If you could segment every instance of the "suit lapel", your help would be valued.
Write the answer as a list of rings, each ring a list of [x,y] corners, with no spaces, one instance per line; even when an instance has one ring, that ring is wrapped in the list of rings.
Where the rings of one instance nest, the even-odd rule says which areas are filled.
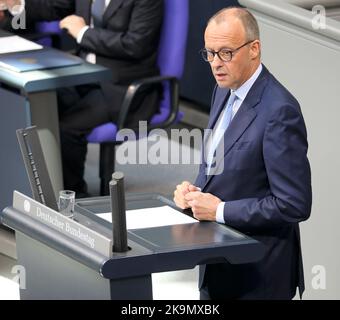
[[[108,6],[105,11],[103,18],[104,24],[110,16],[112,16],[122,3],[125,0],[111,0]]]
[[[229,152],[232,147],[239,138],[249,126],[255,118],[257,114],[255,110],[254,109],[250,109],[242,108],[243,106],[242,105],[239,111],[235,116],[235,117],[226,131],[223,139],[224,145],[224,157]]]
[[[219,172],[220,166],[224,163],[224,159],[232,147],[254,120],[256,118],[257,114],[255,107],[260,103],[263,92],[267,82],[268,70],[263,66],[263,70],[251,89],[248,93],[240,108],[233,119],[225,133],[223,138],[224,148],[224,152],[217,152],[216,161],[216,167],[215,172]],[[213,176],[214,175],[208,175],[205,183],[202,189],[205,187]],[[216,150],[221,150],[220,144]],[[215,122],[219,115],[215,115]]]
[[[224,162],[224,158],[238,139],[244,132],[249,126],[256,117],[257,114],[254,109],[246,110],[243,109],[243,103],[239,110],[230,124],[224,135],[223,140],[224,146],[223,144],[224,149],[222,152],[222,145],[221,147],[222,142],[218,145],[217,150],[221,150],[221,152],[216,151],[216,166],[214,170],[215,174],[219,174],[223,172],[223,167],[221,170],[221,166]],[[206,181],[205,186],[213,176],[214,175],[208,175]]]

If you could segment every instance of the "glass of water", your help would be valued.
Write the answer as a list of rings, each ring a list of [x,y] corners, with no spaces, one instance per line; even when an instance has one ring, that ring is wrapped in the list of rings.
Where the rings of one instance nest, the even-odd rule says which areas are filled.
[[[59,193],[59,199],[58,204],[59,212],[65,216],[71,218],[73,218],[74,213],[75,197],[75,192],[70,190],[61,190]]]

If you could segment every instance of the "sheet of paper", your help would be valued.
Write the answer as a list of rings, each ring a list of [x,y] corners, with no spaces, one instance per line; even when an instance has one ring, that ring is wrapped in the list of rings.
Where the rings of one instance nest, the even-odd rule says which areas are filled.
[[[127,229],[136,229],[156,227],[170,225],[192,223],[197,223],[197,220],[186,215],[174,209],[169,206],[161,206],[163,207],[148,208],[144,209],[130,210],[126,210]],[[107,213],[104,213],[96,215],[106,220],[111,222],[111,212]]]
[[[9,36],[7,37],[0,37],[0,54],[27,51],[34,50],[38,50],[43,48],[42,46],[31,41],[25,39],[19,36]]]

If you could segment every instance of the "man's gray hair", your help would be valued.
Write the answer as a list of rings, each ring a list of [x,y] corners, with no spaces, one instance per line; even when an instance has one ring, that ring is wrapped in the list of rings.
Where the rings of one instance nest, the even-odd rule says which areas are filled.
[[[224,8],[219,11],[210,18],[207,24],[208,26],[213,20],[217,23],[221,23],[225,21],[226,21],[226,14],[230,11],[232,10],[237,18],[240,20],[244,28],[246,37],[246,41],[256,40],[260,40],[260,36],[259,27],[257,21],[253,14],[251,12],[244,8],[232,6],[233,7],[230,7]]]

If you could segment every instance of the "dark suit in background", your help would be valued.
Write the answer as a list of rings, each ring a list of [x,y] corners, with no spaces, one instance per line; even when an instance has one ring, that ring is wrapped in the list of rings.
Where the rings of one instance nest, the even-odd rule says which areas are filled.
[[[121,104],[129,84],[134,80],[159,74],[156,59],[163,13],[163,0],[111,0],[103,15],[102,26],[91,28],[85,32],[81,42],[78,46],[78,55],[85,57],[87,53],[96,53],[96,63],[112,69],[113,82],[98,85],[82,86],[61,91],[58,97],[65,188],[74,190],[80,193],[87,193],[86,183],[83,179],[85,158],[87,148],[86,135],[96,126],[102,123],[117,120]],[[57,20],[73,14],[83,17],[89,26],[91,19],[91,0],[26,0],[27,19],[29,22],[44,20]],[[148,120],[158,107],[159,97],[158,90],[150,88],[140,95],[128,116],[128,125],[134,125],[140,120]]]
[[[310,168],[307,156],[307,139],[305,125],[298,102],[264,67],[261,73],[253,85],[224,135],[224,157],[216,164],[225,166],[221,174],[206,176],[205,164],[202,164],[195,185],[201,188],[203,193],[211,193],[225,202],[224,211],[224,219],[226,224],[256,239],[265,245],[265,255],[260,262],[240,265],[234,265],[225,263],[200,266],[200,288],[209,293],[210,298],[235,299],[291,299],[295,294],[298,285],[301,295],[304,289],[304,281],[299,228],[298,223],[308,218],[310,214],[312,201]],[[212,129],[229,96],[229,89],[216,87],[214,92],[212,106],[208,128]]]

